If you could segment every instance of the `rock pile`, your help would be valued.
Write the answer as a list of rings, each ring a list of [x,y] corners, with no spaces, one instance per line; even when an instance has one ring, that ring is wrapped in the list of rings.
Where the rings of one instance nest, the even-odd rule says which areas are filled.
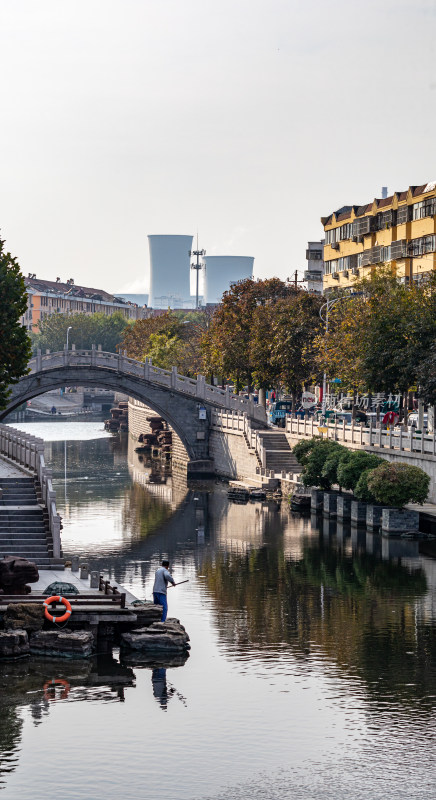
[[[24,630],[17,630],[13,631],[0,631],[0,658],[20,658],[29,655],[29,642],[27,632]]]
[[[73,631],[52,630],[46,631],[41,630],[32,634],[30,640],[30,650],[31,654],[53,657],[69,658],[73,659],[80,658],[86,658],[92,655],[94,639],[91,632],[83,630],[71,632]]]
[[[180,621],[176,619],[171,618],[164,622],[155,622],[145,628],[137,629],[129,633],[122,634],[121,639],[121,647],[125,650],[146,652],[149,653],[163,653],[174,654],[183,653],[190,650],[189,637]]]
[[[5,628],[14,630],[21,629],[28,631],[36,631],[41,630],[44,624],[44,609],[42,604],[20,603],[9,604],[3,618]]]

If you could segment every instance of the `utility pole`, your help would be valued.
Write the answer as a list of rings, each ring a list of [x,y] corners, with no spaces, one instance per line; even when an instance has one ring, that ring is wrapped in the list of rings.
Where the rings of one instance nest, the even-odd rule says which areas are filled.
[[[206,250],[198,250],[198,233],[197,235],[197,249],[193,251],[189,251],[189,257],[196,256],[196,262],[191,263],[191,269],[196,270],[196,302],[195,307],[197,311],[199,307],[199,271],[204,267],[200,262],[200,257],[206,256]]]

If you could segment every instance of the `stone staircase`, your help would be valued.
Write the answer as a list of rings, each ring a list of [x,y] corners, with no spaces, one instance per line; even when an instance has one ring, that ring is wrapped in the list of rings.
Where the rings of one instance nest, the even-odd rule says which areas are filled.
[[[40,569],[51,569],[53,553],[53,547],[48,524],[48,513],[43,505],[39,486],[36,480],[23,474],[23,477],[10,477],[0,478],[0,558],[9,555],[19,556],[35,562]]]
[[[273,430],[264,431],[259,429],[258,433],[262,440],[263,447],[266,454],[266,463],[265,468],[275,473],[301,473],[301,466],[293,454],[285,433]]]

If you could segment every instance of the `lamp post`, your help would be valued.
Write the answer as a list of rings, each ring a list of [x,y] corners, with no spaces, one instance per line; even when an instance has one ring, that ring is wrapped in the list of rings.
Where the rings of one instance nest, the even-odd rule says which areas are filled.
[[[331,300],[327,300],[321,307],[319,311],[319,315],[321,319],[325,324],[325,330],[328,334],[328,320],[329,310],[340,300],[344,299],[345,295]],[[322,414],[325,418],[326,408],[326,371],[324,371],[323,376],[323,389],[322,410]],[[323,310],[326,309],[324,318],[323,314]]]
[[[69,331],[72,330],[72,326],[70,326],[67,328],[66,339],[66,349],[68,352],[69,342],[68,344],[69,336]]]

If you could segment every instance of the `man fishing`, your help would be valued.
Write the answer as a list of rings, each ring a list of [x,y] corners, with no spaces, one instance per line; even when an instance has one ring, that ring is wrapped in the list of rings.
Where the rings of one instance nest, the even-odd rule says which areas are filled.
[[[158,568],[155,573],[155,579],[153,589],[153,596],[154,604],[162,605],[162,614],[161,621],[165,623],[168,611],[167,596],[167,589],[168,583],[171,583],[174,587],[176,584],[172,576],[169,571],[169,560],[163,560],[161,567]]]

